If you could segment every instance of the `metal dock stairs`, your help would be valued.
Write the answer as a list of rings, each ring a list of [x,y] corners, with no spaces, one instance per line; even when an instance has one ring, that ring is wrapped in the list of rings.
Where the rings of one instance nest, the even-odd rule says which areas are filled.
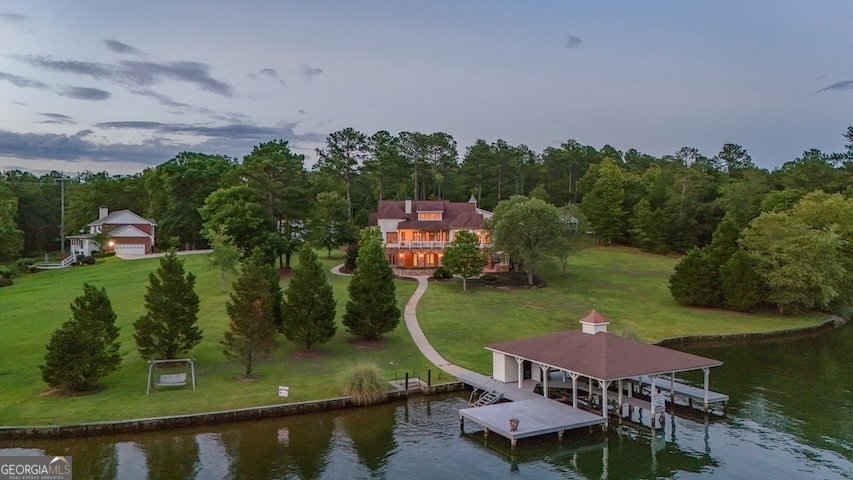
[[[503,393],[497,391],[493,389],[491,390],[485,391],[479,396],[477,400],[469,403],[471,407],[478,407],[495,404],[503,398]],[[474,394],[476,392],[472,392],[472,399]]]

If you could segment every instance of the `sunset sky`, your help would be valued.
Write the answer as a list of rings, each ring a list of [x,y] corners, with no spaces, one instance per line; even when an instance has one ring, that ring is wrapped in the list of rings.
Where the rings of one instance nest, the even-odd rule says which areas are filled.
[[[378,130],[450,133],[458,143],[460,155],[478,138],[528,145],[537,152],[570,139],[599,148],[607,143],[622,151],[632,148],[657,156],[672,154],[684,146],[697,147],[705,156],[714,156],[726,142],[743,145],[759,166],[773,169],[814,147],[830,153],[844,150],[844,133],[853,120],[853,2],[714,1],[594,2],[550,1],[313,2],[205,1],[16,2],[0,0],[0,170],[19,168],[39,173],[55,170],[71,173],[87,170],[129,175],[168,160],[183,150],[241,157],[264,140],[285,139],[312,164],[328,133],[350,126],[371,135]]]

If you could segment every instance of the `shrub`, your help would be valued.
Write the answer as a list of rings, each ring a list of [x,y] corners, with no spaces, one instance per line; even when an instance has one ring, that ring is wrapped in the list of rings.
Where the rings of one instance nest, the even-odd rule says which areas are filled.
[[[86,265],[94,265],[96,262],[94,256],[86,256],[79,260],[79,263]]]
[[[115,256],[115,251],[113,250],[114,251],[98,252],[93,252],[92,257],[97,258],[103,258]]]
[[[22,272],[31,272],[30,266],[38,262],[40,259],[32,258],[19,258],[15,263],[15,267],[17,271]]]
[[[382,379],[380,375],[379,368],[375,363],[367,362],[360,362],[350,370],[349,375],[344,387],[344,394],[350,396],[354,405],[368,405],[380,402],[386,399],[387,395],[386,383]]]
[[[4,278],[7,279],[12,278],[15,272],[10,268],[5,266],[0,266],[0,278]]]
[[[493,282],[498,280],[497,276],[489,274],[485,274],[480,277],[481,280],[489,282]]]
[[[433,278],[438,279],[448,279],[452,277],[451,271],[447,268],[443,266],[440,266],[434,270]]]
[[[5,287],[7,287],[13,285],[13,281],[11,278],[1,277],[0,278],[0,288]]]

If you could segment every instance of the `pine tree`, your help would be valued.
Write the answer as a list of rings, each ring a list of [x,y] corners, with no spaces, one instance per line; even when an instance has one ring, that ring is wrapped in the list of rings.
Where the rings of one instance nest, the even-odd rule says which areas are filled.
[[[209,243],[212,250],[209,254],[205,255],[206,264],[211,268],[215,268],[219,270],[220,284],[220,293],[225,293],[225,286],[228,274],[232,274],[236,273],[241,253],[239,249],[234,243],[232,238],[228,235],[225,225],[220,225],[218,229],[205,231],[205,235]]]
[[[443,265],[456,275],[460,275],[463,279],[463,290],[467,290],[467,279],[481,274],[488,261],[480,248],[480,240],[474,232],[466,230],[460,230],[454,234],[454,238],[445,250],[443,261]]]
[[[315,344],[325,343],[333,337],[337,329],[335,324],[336,304],[331,286],[328,282],[321,263],[313,249],[304,245],[298,252],[298,265],[293,268],[293,275],[284,294],[285,299],[282,308],[283,325],[282,330],[288,340],[304,344],[308,350]]]
[[[759,266],[758,261],[743,250],[737,250],[720,269],[721,291],[723,295],[725,306],[735,311],[746,311],[764,300],[766,293],[766,287],[758,271]]]
[[[720,289],[719,284],[718,267],[712,264],[705,250],[693,248],[683,257],[676,266],[674,272],[669,281],[669,288],[673,297],[680,305],[691,306],[719,306]]]
[[[385,257],[382,239],[376,228],[362,230],[356,269],[353,273],[348,290],[350,297],[346,305],[346,310],[343,320],[348,332],[364,340],[375,340],[394,329],[398,325],[401,313],[397,305],[393,272]]]
[[[245,377],[252,377],[253,368],[257,361],[266,359],[273,350],[279,346],[276,340],[277,329],[274,320],[274,306],[276,302],[272,293],[273,288],[269,285],[271,277],[268,271],[274,271],[273,267],[267,264],[258,256],[253,256],[244,263],[241,273],[232,286],[231,300],[225,304],[230,321],[221,344],[225,347],[223,354],[230,360],[237,360],[245,367]]]
[[[139,352],[143,359],[175,359],[188,352],[202,340],[202,332],[197,325],[197,316],[199,309],[199,296],[194,292],[195,276],[191,273],[184,274],[184,263],[173,250],[160,259],[160,266],[155,274],[149,274],[149,284],[145,297],[145,305],[147,312],[134,323],[134,336]]]
[[[46,348],[45,365],[40,365],[43,380],[52,387],[74,391],[88,391],[94,389],[100,379],[120,368],[121,358],[119,354],[120,342],[118,342],[119,328],[115,325],[116,317],[105,289],[99,289],[89,284],[84,284],[84,293],[71,303],[72,318],[54,332]]]

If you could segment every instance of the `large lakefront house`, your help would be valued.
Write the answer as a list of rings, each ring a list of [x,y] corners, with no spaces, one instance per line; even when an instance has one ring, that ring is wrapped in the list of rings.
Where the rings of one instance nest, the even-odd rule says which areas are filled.
[[[377,212],[370,215],[369,226],[379,226],[384,243],[386,256],[391,265],[404,268],[433,268],[441,265],[444,249],[453,239],[454,233],[461,230],[472,230],[480,239],[482,249],[487,252],[492,244],[484,226],[484,221],[492,216],[491,212],[478,208],[473,197],[468,202],[432,201],[414,201],[410,200],[398,201],[379,201]]]
[[[101,249],[96,236],[105,232],[109,237],[105,240],[104,250],[109,251],[113,250],[118,254],[138,255],[151,253],[154,245],[156,224],[154,220],[144,218],[129,210],[122,210],[110,213],[107,207],[101,206],[99,210],[99,219],[88,224],[89,234],[67,236],[70,242],[70,251],[72,255],[89,255],[93,252]]]

